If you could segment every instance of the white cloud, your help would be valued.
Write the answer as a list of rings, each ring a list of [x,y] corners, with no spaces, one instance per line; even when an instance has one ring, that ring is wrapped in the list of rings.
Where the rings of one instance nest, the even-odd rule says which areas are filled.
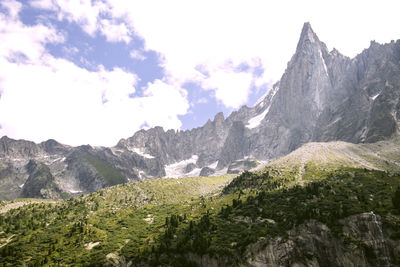
[[[198,102],[196,103],[200,104],[204,104],[208,103],[208,99],[206,97],[202,97],[196,101]]]
[[[101,25],[100,28],[101,33],[104,35],[109,42],[117,42],[124,41],[125,43],[129,43],[131,39],[129,32],[129,30],[125,24],[123,23],[119,23],[119,24],[113,21],[102,19],[100,22]]]
[[[130,57],[134,59],[136,59],[142,61],[146,59],[146,58],[140,51],[136,50],[132,50],[130,53]]]
[[[18,14],[22,7],[22,4],[14,0],[5,0],[0,4],[8,10],[9,16],[13,18],[17,17]]]
[[[131,41],[130,30],[124,22],[118,22],[114,19],[105,18],[102,14],[108,14],[109,7],[102,1],[80,0],[72,0],[68,1],[60,0],[56,0],[52,1],[48,0],[35,0],[30,3],[31,6],[36,8],[56,11],[58,15],[58,19],[76,23],[81,26],[86,33],[93,36],[98,32],[104,35],[109,42],[119,42],[123,41],[128,44]]]
[[[62,49],[64,53],[68,56],[72,56],[76,55],[79,51],[79,49],[75,47],[66,46],[65,45]]]
[[[149,83],[144,93],[145,97],[139,99],[142,110],[146,116],[146,122],[150,127],[161,126],[165,129],[174,129],[178,130],[181,126],[181,122],[177,116],[186,114],[189,107],[189,104],[187,100],[187,95],[186,91],[176,86],[171,85],[161,80],[156,80],[152,83]]]
[[[39,141],[51,138],[56,138],[63,142],[76,145],[84,143],[108,145],[116,144],[123,131],[117,131],[122,128],[128,128],[130,134],[137,130],[142,122],[142,118],[134,118],[130,125],[125,126],[125,122],[120,119],[124,116],[130,116],[132,108],[124,103],[129,100],[128,93],[134,92],[135,76],[118,69],[111,71],[100,70],[96,72],[90,72],[77,66],[70,62],[62,59],[56,59],[49,56],[46,59],[47,64],[13,64],[4,60],[0,61],[0,66],[4,71],[0,74],[1,78],[2,96],[0,100],[0,123],[3,127],[0,132],[16,138],[22,138]],[[107,99],[108,103],[104,104],[103,97]],[[124,104],[125,109],[121,109],[120,104]]]
[[[237,65],[243,62],[249,63],[257,58],[265,72],[261,77],[253,77],[255,85],[269,84],[279,79],[295,50],[303,22],[309,21],[321,39],[327,43],[330,48],[336,47],[344,54],[354,56],[368,46],[370,40],[374,39],[381,42],[387,42],[400,37],[400,27],[392,27],[400,24],[400,18],[397,13],[400,8],[400,2],[396,0],[387,0],[383,2],[369,1],[348,1],[340,0],[328,3],[315,0],[299,1],[266,1],[262,0],[240,1],[221,0],[217,1],[206,0],[202,1],[159,1],[155,0],[141,1],[107,1],[113,17],[122,18],[145,40],[146,48],[159,52],[165,59],[163,63],[170,80],[182,84],[187,80],[203,81],[207,77],[196,71],[196,66],[203,65],[207,69],[214,69],[218,65],[225,71],[224,62],[231,60]],[[237,95],[241,95],[241,101],[233,101],[239,103],[244,102],[249,92],[247,87],[236,87]],[[211,79],[219,79],[211,77],[215,74],[210,72]],[[243,74],[235,73],[243,78]]]
[[[0,39],[2,40],[0,43],[0,57],[12,59],[15,56],[22,56],[31,62],[39,60],[45,51],[44,43],[50,43],[63,42],[65,38],[54,29],[40,24],[33,27],[24,26],[20,21],[17,20],[17,14],[12,13],[18,11],[18,9],[14,9],[9,16],[0,13]]]
[[[30,4],[30,6],[41,9],[54,10],[56,10],[56,7],[53,1],[51,0],[31,0],[29,4]]]
[[[130,136],[144,124],[151,126],[161,125],[166,128],[178,128],[182,125],[177,116],[186,113],[188,106],[186,93],[183,89],[166,84],[160,79],[148,85],[143,97],[132,98],[128,96],[135,92],[135,86],[139,78],[135,75],[119,68],[108,70],[101,66],[97,66],[95,71],[86,70],[65,59],[55,58],[46,52],[45,45],[50,42],[60,42],[64,39],[53,29],[44,25],[26,26],[19,21],[17,16],[12,17],[0,14],[0,39],[5,41],[0,43],[0,90],[1,94],[0,103],[0,135],[7,135],[13,138],[22,138],[38,142],[51,138],[55,138],[64,143],[74,145],[86,144],[97,145],[115,145],[120,138]],[[16,55],[24,55],[24,60],[16,60]]]
[[[100,13],[106,8],[104,4],[100,1],[93,2],[90,0],[72,0],[68,1],[60,0],[54,0],[53,3],[53,9],[55,8],[59,10],[59,19],[66,19],[71,22],[75,22],[81,25],[84,30],[90,35],[94,35],[97,30],[99,29],[99,25],[98,21]]]
[[[202,83],[202,87],[207,90],[214,90],[216,99],[223,103],[226,107],[235,108],[239,107],[247,102],[247,98],[250,92],[250,87],[251,87],[253,78],[251,73],[239,72],[234,71],[231,66],[230,68],[218,68],[211,71],[212,75],[204,79]]]
[[[336,47],[344,54],[352,56],[366,48],[373,39],[382,42],[387,42],[400,36],[400,28],[392,25],[400,25],[400,17],[396,14],[400,7],[400,2],[396,0],[386,0],[382,2],[360,0],[352,1],[339,0],[329,4],[317,0],[297,1],[266,1],[262,0],[240,1],[223,0],[183,1],[175,0],[165,1],[159,0],[137,1],[101,1],[79,0],[67,1],[55,0],[53,6],[57,6],[61,17],[77,22],[91,35],[99,29],[111,41],[128,41],[129,33],[134,32],[145,40],[146,49],[157,51],[163,58],[163,65],[170,83],[181,85],[188,81],[203,83],[207,79],[218,80],[218,77],[211,77],[226,71],[225,61],[232,60],[234,66],[243,63],[251,64],[255,59],[260,63],[260,67],[266,71],[260,76],[253,75],[255,87],[268,84],[279,79],[295,49],[302,25],[309,20],[322,40],[331,48]],[[249,88],[236,86],[232,91],[240,100],[229,102],[230,106],[245,102],[250,92]],[[114,30],[106,31],[104,18],[123,22]],[[209,70],[221,67],[220,71],[212,72],[207,77],[195,69],[200,65]],[[237,75],[244,84],[244,76],[231,68],[231,77]],[[49,6],[48,1],[41,0],[39,6]],[[220,89],[220,93],[227,90]],[[115,25],[108,21],[109,25]]]

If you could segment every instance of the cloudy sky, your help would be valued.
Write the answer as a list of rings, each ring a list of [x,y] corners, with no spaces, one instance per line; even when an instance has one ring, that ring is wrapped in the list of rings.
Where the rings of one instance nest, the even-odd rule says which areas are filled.
[[[159,125],[167,129],[189,129],[202,125],[219,111],[223,111],[226,116],[243,105],[251,106],[280,78],[295,49],[304,22],[309,21],[320,39],[326,43],[329,49],[336,48],[345,55],[352,57],[368,47],[371,39],[383,43],[400,39],[400,1],[309,1],[203,0],[199,1],[179,0],[114,1],[110,0],[0,0],[0,136],[6,135],[12,138],[32,140],[38,142],[52,138],[69,145],[87,144],[109,146],[115,145],[120,138],[127,138],[140,129]]]

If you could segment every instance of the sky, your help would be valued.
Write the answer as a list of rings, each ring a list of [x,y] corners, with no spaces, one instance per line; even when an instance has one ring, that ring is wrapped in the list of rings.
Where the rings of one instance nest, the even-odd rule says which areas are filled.
[[[353,57],[369,46],[371,39],[383,44],[400,38],[400,0],[362,1],[309,1],[225,0],[212,1],[174,0],[119,1],[105,0],[0,0],[0,136],[39,142],[51,139],[70,145],[114,146],[121,138],[128,138],[140,129],[161,126],[165,129],[184,130],[202,126],[218,112],[223,112],[225,117],[243,105],[251,106],[279,80],[295,50],[304,22],[310,22],[319,39],[326,43],[329,49],[337,48],[344,55]]]

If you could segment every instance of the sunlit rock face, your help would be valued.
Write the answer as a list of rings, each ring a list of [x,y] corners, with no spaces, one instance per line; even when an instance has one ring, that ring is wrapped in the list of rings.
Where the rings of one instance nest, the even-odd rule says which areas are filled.
[[[380,216],[370,212],[351,216],[345,219],[341,222],[343,226],[343,235],[339,237],[334,234],[327,226],[319,222],[312,220],[295,228],[289,232],[287,238],[278,237],[270,240],[262,240],[247,247],[248,266],[393,266],[397,265],[396,259],[400,256],[397,247],[400,242],[390,239],[389,234],[382,231],[382,224]],[[355,242],[360,246],[354,246]]]

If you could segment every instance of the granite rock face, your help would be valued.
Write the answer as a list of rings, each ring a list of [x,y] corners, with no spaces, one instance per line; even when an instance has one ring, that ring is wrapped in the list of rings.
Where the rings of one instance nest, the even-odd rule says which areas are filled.
[[[83,146],[75,148],[63,145],[52,139],[39,144],[22,140],[15,140],[5,137],[0,138],[0,198],[11,199],[19,196],[23,190],[21,185],[25,183],[30,175],[25,166],[32,160],[45,164],[49,169],[59,189],[72,195],[91,192],[118,182],[170,176],[179,177],[200,175],[201,171],[208,174],[218,175],[227,172],[231,165],[231,172],[236,163],[246,159],[268,160],[284,155],[309,142],[338,140],[354,143],[373,142],[389,138],[398,134],[400,115],[400,40],[382,45],[374,42],[353,59],[343,56],[336,50],[329,51],[324,43],[319,40],[309,23],[305,23],[295,52],[280,80],[252,107],[245,106],[233,112],[226,119],[221,112],[201,127],[184,131],[164,130],[160,127],[139,131],[127,139],[121,139],[117,145],[111,148]],[[233,172],[239,172],[247,166],[238,164]]]
[[[49,167],[42,163],[37,162],[31,159],[26,166],[27,171],[29,174],[29,176],[25,183],[24,183],[21,196],[28,198],[59,198],[60,190],[54,182],[54,178],[50,171]]]
[[[370,212],[350,216],[342,220],[343,232],[340,234],[335,233],[324,224],[315,220],[309,220],[287,232],[286,237],[265,238],[261,238],[255,243],[248,245],[242,256],[242,261],[234,266],[259,267],[270,267],[293,266],[303,267],[310,266],[316,267],[329,266],[398,266],[400,257],[399,240],[394,240],[390,238],[390,232],[382,226],[382,222],[380,216]],[[194,262],[199,266],[231,266],[234,264],[228,258],[218,255],[207,255],[187,254],[186,258]]]
[[[285,154],[310,141],[329,141],[340,140],[354,143],[367,142],[373,142],[388,138],[397,133],[398,122],[397,111],[399,101],[400,57],[400,41],[382,45],[372,42],[370,47],[353,59],[345,57],[335,50],[329,52],[324,44],[318,38],[308,23],[305,23],[297,49],[280,81],[275,85],[271,92],[272,102],[267,98],[253,108],[260,108],[259,114],[268,111],[258,126],[251,129],[247,134],[252,143],[249,150],[256,158],[267,159]]]
[[[215,170],[211,168],[207,167],[205,167],[201,169],[200,176],[209,176],[214,174],[215,172]]]
[[[227,173],[232,174],[237,174],[242,172],[243,171],[252,170],[250,169],[256,168],[259,162],[255,159],[247,158],[246,159],[242,159],[231,162],[229,166],[228,167]]]
[[[269,240],[265,239],[247,247],[247,266],[345,266],[397,266],[399,257],[398,242],[389,238],[389,233],[384,232],[380,216],[371,212],[350,216],[342,221],[343,229],[343,236],[335,236],[327,226],[317,221],[311,220],[297,227],[289,232],[287,238],[277,237]]]

